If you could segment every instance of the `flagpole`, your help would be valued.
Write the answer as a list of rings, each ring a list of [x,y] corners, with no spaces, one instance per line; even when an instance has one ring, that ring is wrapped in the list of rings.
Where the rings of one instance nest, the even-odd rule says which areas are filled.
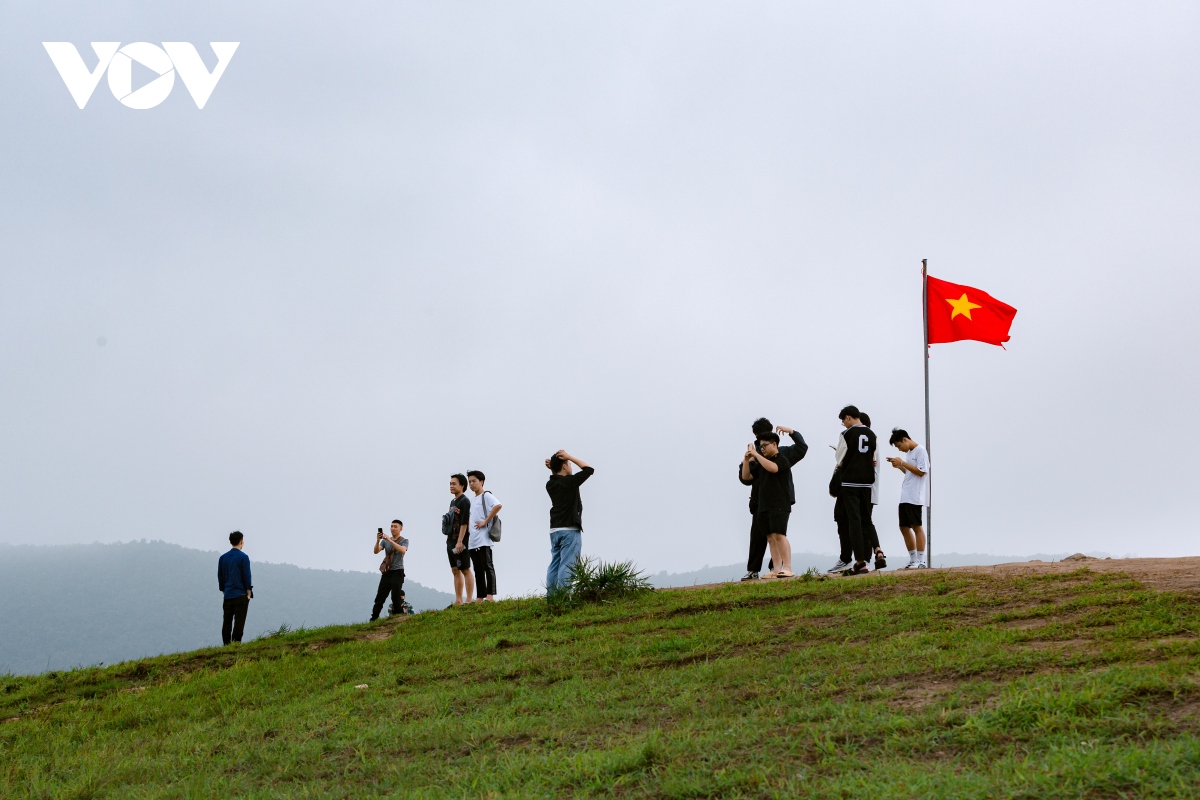
[[[924,380],[925,396],[925,446],[928,458],[931,464],[930,421],[929,381],[929,330],[927,284],[927,259],[922,259],[922,295]],[[926,551],[927,563],[932,569],[932,483],[930,475],[928,484],[929,492],[927,515],[925,530],[927,540]]]

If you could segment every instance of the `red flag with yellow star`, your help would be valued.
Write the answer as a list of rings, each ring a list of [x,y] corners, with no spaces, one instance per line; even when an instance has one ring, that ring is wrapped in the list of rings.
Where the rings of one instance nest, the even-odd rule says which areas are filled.
[[[968,286],[955,284],[927,276],[926,294],[927,298],[928,344],[945,343],[963,340],[975,340],[1001,346],[1010,339],[1009,330],[1017,310],[982,291]]]

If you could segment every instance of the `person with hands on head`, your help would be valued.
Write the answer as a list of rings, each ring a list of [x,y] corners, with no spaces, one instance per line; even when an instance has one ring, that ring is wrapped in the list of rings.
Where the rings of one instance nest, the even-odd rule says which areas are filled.
[[[454,606],[472,602],[475,586],[471,568],[471,560],[467,549],[468,537],[468,525],[471,508],[470,500],[464,495],[469,483],[467,477],[459,472],[450,477],[449,487],[452,497],[449,509],[443,517],[443,531],[446,535],[446,543],[447,555],[452,571],[455,590]]]
[[[371,614],[370,622],[378,619],[385,600],[391,595],[391,611],[398,614],[403,602],[404,556],[409,546],[409,540],[401,535],[403,524],[400,520],[393,520],[390,529],[390,538],[386,538],[382,528],[377,531],[374,549],[375,554],[386,551],[385,559],[380,568],[382,573]]]
[[[787,458],[780,453],[778,434],[768,431],[759,435],[757,443],[749,444],[743,458],[741,474],[742,483],[753,483],[757,489],[757,506],[753,523],[752,538],[765,532],[775,570],[773,577],[783,578],[794,577],[791,567],[791,548],[786,536],[791,507],[791,496],[789,488],[791,484],[791,465]]]
[[[571,568],[578,562],[582,545],[582,505],[579,486],[594,474],[594,469],[586,463],[561,449],[544,462],[552,474],[546,484],[546,490],[551,500],[550,525],[551,560],[547,570],[546,589],[551,592],[565,585],[569,580]],[[573,465],[579,467],[579,473],[573,473]]]

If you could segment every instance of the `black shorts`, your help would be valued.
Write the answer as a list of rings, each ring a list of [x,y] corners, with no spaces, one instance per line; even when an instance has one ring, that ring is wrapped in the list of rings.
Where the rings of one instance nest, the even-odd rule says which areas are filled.
[[[908,503],[900,503],[898,510],[899,526],[902,528],[913,528],[922,526],[922,520],[923,508],[921,505]]]
[[[462,551],[455,554],[455,547],[457,543],[457,536],[453,539],[448,539],[446,549],[449,562],[452,569],[463,571],[471,570],[471,562],[465,539]]]
[[[787,536],[787,529],[791,511],[787,509],[765,509],[757,512],[754,517],[753,528],[758,530],[763,536],[775,533]]]

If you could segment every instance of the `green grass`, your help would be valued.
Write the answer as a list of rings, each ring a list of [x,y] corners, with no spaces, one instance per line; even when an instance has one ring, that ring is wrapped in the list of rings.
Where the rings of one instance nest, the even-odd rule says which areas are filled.
[[[965,574],[794,581],[653,593],[551,613],[540,598],[460,608],[379,624],[283,633],[246,645],[36,677],[0,679],[0,718],[21,717],[0,724],[0,792],[5,798],[424,797],[1029,797],[1194,797],[1200,794],[1200,685],[1200,609],[1193,598],[1149,590],[1123,576],[1082,571],[1066,575],[1012,578]]]

